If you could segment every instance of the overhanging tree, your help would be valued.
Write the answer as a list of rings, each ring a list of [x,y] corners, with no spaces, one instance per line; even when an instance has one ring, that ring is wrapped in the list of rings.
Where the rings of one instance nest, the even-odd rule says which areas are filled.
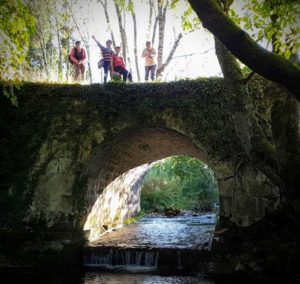
[[[299,99],[299,93],[300,75],[298,66],[282,56],[270,52],[260,46],[228,17],[229,8],[233,1],[225,0],[219,3],[213,0],[207,0],[199,1],[189,0],[196,11],[204,26],[214,34],[216,39],[216,51],[225,79],[233,97],[233,104],[238,107],[233,109],[233,121],[240,141],[244,147],[248,162],[255,168],[262,172],[275,184],[284,191],[284,198],[293,209],[295,201],[299,200],[300,151],[299,122],[299,105],[295,98]],[[244,77],[233,55],[237,57],[252,69],[265,77],[281,84],[289,89],[296,96],[283,96],[279,103],[275,103],[272,109],[272,117],[270,122],[274,141],[268,141],[267,136],[255,122],[254,114],[248,110],[247,104],[248,100]],[[274,44],[274,40],[271,35],[271,43]],[[251,125],[246,121],[252,121]],[[278,78],[279,74],[283,77]]]
[[[270,52],[261,46],[254,40],[242,29],[233,22],[226,14],[219,4],[214,0],[188,0],[202,22],[203,26],[215,35],[228,49],[235,56],[242,62],[257,73],[284,86],[294,94],[298,101],[300,101],[300,67],[294,63],[277,54]]]

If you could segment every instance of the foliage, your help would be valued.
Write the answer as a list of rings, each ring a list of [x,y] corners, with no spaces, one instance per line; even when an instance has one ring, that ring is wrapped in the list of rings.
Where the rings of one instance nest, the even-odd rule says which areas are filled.
[[[111,75],[111,80],[114,82],[122,82],[122,78],[121,74],[120,74],[116,72],[115,73]]]
[[[185,2],[184,0],[185,8],[182,13],[181,16],[181,23],[183,31],[191,31],[196,30],[200,28],[200,21],[198,17],[192,8],[187,0]],[[170,4],[170,9],[172,10],[176,10],[177,7],[178,9],[178,4],[182,3],[181,1],[177,0],[172,0]]]
[[[156,163],[147,174],[142,187],[141,202],[142,209],[147,210],[153,210],[160,211],[166,208],[172,207],[184,210],[184,209],[191,210],[211,210],[214,204],[218,202],[218,190],[216,182],[213,176],[213,171],[200,161],[200,160],[186,156],[174,156]]]
[[[272,44],[273,51],[289,59],[292,54],[295,54],[300,47],[300,31],[299,22],[300,6],[299,1],[292,0],[288,1],[282,0],[270,0],[266,1],[256,0],[246,0],[243,8],[246,12],[244,17],[240,18],[236,17],[241,25],[247,30],[251,31],[253,36],[257,41],[262,42],[265,40]],[[235,14],[232,11],[232,16]]]
[[[136,222],[145,216],[145,213],[142,209],[136,216],[129,218],[125,219],[123,222],[124,225],[128,225],[132,223]]]
[[[201,28],[200,27],[200,21],[199,19],[193,10],[191,6],[188,6],[186,10],[184,12],[181,17],[183,30],[185,31],[189,31],[193,30]]]
[[[29,51],[27,55],[27,59],[30,66],[30,72],[27,74],[30,81],[33,78],[48,81],[50,80],[62,82],[71,75],[69,73],[71,68],[62,68],[66,66],[67,58],[71,48],[70,44],[71,36],[74,30],[74,25],[72,21],[70,12],[68,8],[68,1],[44,0],[25,0],[28,7],[35,18],[37,23],[35,32],[31,35]],[[63,69],[65,69],[66,74],[63,74]]]
[[[7,64],[1,66],[1,75],[5,76],[3,80],[13,79],[17,78],[10,75],[9,69],[15,69],[20,66],[20,61],[24,62],[28,68],[23,73],[23,79],[31,81],[50,81],[65,82],[70,80],[72,68],[67,64],[67,57],[75,39],[80,35],[80,39],[84,42],[89,58],[89,32],[87,26],[88,17],[90,17],[90,10],[86,13],[82,13],[81,6],[84,1],[62,0],[16,0],[12,1],[6,0],[1,0],[1,25],[8,24],[13,23],[10,29],[18,29],[19,33],[12,37],[6,31],[2,26],[0,26],[0,38],[4,45],[5,49],[0,56]],[[138,11],[136,5],[139,1],[127,0],[113,0],[108,3],[117,5],[121,12],[122,22],[124,26],[122,29],[126,36],[126,28],[129,22],[127,16],[135,16]],[[149,6],[152,10],[149,20],[148,35],[153,34],[153,39],[158,31],[158,26],[153,25],[157,19],[158,1],[144,1],[145,7]],[[194,22],[198,20],[189,5],[185,8],[187,9],[177,14],[182,18],[184,31],[190,30],[195,28]],[[133,63],[131,50],[138,50],[135,46],[134,48],[123,48],[123,52],[128,52],[126,58],[129,67],[138,69],[138,63],[135,67],[130,65]],[[168,8],[175,8],[180,1],[163,1]],[[35,28],[29,33],[22,31],[22,28],[30,28],[30,21],[35,22]],[[145,25],[137,23],[137,30],[147,29]],[[127,41],[128,35],[121,40],[127,46],[132,46]],[[22,32],[27,36],[26,41],[22,40]],[[14,17],[14,10],[17,10],[17,18]],[[12,49],[14,52],[12,59],[10,52]],[[108,30],[111,30],[110,25],[108,22]],[[109,15],[112,13],[108,7]],[[165,51],[168,48],[163,45]],[[20,74],[17,71],[12,73]],[[137,41],[141,41],[138,36]],[[88,77],[91,72],[87,72]],[[87,5],[88,9],[91,7]],[[89,63],[88,67],[90,71]]]
[[[35,19],[30,13],[28,9],[21,0],[0,0],[0,40],[1,44],[0,63],[0,80],[7,81],[18,80],[22,79],[22,71],[24,67],[24,63],[27,53],[31,34],[32,34],[35,28]]]

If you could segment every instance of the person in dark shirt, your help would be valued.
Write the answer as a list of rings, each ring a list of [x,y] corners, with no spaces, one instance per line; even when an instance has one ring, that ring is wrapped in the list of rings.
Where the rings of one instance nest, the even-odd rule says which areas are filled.
[[[132,81],[132,76],[130,72],[126,69],[125,63],[122,57],[119,55],[121,50],[121,47],[117,46],[115,49],[115,54],[112,59],[113,64],[112,65],[112,73],[116,72],[123,75],[123,81],[126,82],[127,78],[128,78],[131,83]]]
[[[92,37],[100,48],[102,55],[103,59],[104,77],[104,83],[108,82],[107,81],[108,73],[109,71],[111,76],[112,68],[112,58],[114,54],[114,52],[111,47],[112,47],[112,42],[111,40],[107,40],[106,43],[106,47],[105,47],[98,42],[100,41],[97,41],[94,35]]]
[[[85,66],[86,58],[87,58],[85,49],[82,46],[81,48],[81,43],[80,41],[76,41],[75,43],[75,47],[71,50],[69,57],[70,62],[74,65],[75,69],[75,74],[74,79],[75,81],[84,80],[85,74]]]

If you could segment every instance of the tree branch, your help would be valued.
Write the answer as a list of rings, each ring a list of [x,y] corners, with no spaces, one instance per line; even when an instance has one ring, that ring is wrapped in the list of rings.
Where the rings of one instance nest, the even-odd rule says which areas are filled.
[[[294,94],[298,101],[300,101],[300,67],[293,63],[278,55],[268,51],[255,42],[247,33],[240,28],[231,20],[225,14],[215,0],[189,0],[192,7],[196,12],[204,27],[214,34],[231,52],[234,55],[255,72],[271,80],[283,85]]]
[[[147,39],[150,35],[152,25],[153,11],[153,5],[154,5],[152,1],[153,0],[149,0],[148,2],[149,6],[149,18],[148,22],[147,35]]]
[[[99,0],[99,1],[102,6],[104,10],[106,21],[108,25],[108,28],[110,32],[112,41],[113,41],[113,46],[116,47],[116,44],[114,34],[111,28],[109,15],[108,13],[107,0],[104,1],[106,2],[104,2],[101,0]]]
[[[154,21],[154,23],[152,37],[151,43],[152,41],[152,47],[155,43],[155,39],[157,27],[158,21],[158,17],[157,15]]]
[[[163,73],[165,69],[168,65],[172,59],[175,52],[179,44],[179,43],[183,36],[180,32],[176,39],[170,52],[166,60],[158,69],[156,75],[159,76]]]
[[[121,10],[116,0],[114,0],[114,3],[117,15],[119,25],[119,29],[122,41],[122,50],[123,56],[126,60],[127,58],[127,37],[125,29],[122,22],[123,19],[122,18]]]

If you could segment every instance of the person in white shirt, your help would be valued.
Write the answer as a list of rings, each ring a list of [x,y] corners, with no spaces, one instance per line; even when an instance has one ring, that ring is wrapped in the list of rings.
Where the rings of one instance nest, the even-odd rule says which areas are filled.
[[[145,58],[145,81],[148,81],[149,75],[150,73],[150,77],[152,81],[155,79],[157,65],[156,56],[156,52],[154,48],[152,46],[151,48],[151,43],[152,42],[148,41],[146,43],[146,48],[143,50],[142,57]]]

